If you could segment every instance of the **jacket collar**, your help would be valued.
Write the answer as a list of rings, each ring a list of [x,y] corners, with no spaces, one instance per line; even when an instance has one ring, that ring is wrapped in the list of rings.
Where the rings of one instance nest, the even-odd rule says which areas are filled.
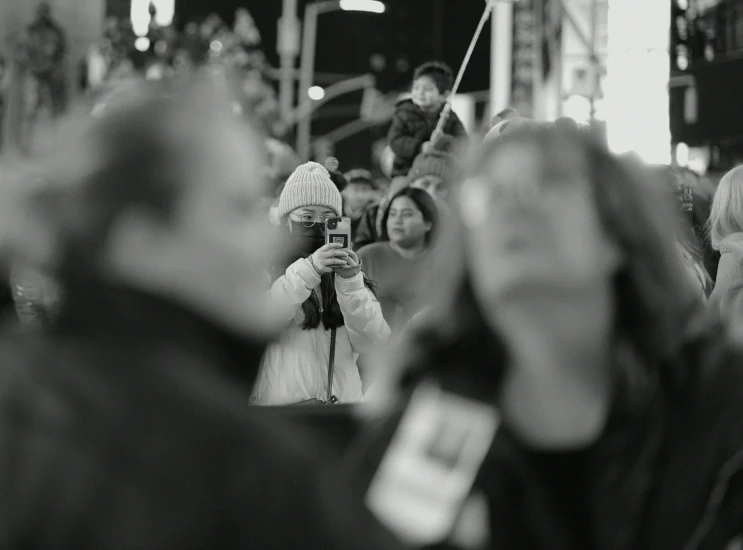
[[[252,388],[267,341],[237,332],[229,327],[217,324],[194,311],[171,300],[137,289],[92,281],[74,283],[65,287],[62,307],[51,327],[52,333],[64,337],[80,338],[118,347],[142,349],[173,348],[184,350],[192,357],[206,364],[217,366],[225,373],[234,376]]]

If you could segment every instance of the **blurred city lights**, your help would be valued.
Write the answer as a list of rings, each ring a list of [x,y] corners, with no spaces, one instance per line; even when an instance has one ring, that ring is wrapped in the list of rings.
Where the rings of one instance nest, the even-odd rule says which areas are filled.
[[[223,48],[223,46],[222,42],[218,40],[215,40],[210,43],[210,47],[211,51],[215,53],[219,53]]]
[[[376,0],[340,0],[340,8],[347,11],[361,11],[375,13],[379,14],[384,13],[386,8],[383,2]]]
[[[318,86],[313,86],[308,89],[308,95],[312,100],[317,101],[322,100],[325,96],[325,91],[322,87]]]
[[[151,42],[149,38],[143,36],[136,38],[135,44],[135,48],[141,52],[145,52],[149,50]]]
[[[619,154],[633,151],[648,163],[668,164],[671,160],[671,145],[669,103],[670,60],[668,38],[671,25],[671,14],[666,0],[610,0],[608,12],[608,41],[607,74],[605,84],[605,111],[608,143],[612,151]],[[642,12],[642,19],[636,16]]]
[[[131,0],[130,17],[132,24],[133,31],[137,36],[142,37],[147,35],[151,22],[151,17],[149,9],[152,2],[156,10],[155,21],[159,26],[164,27],[172,23],[175,12],[175,0]]]
[[[679,166],[684,167],[689,166],[690,154],[689,146],[685,143],[678,143],[676,147],[676,161]]]

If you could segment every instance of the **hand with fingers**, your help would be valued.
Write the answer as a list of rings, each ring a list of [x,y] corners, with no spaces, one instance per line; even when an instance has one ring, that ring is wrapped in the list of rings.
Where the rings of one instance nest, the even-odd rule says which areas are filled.
[[[346,268],[349,255],[349,251],[343,249],[341,243],[329,243],[320,248],[310,256],[310,260],[313,266],[319,274],[328,274],[340,268]]]
[[[360,272],[361,268],[361,261],[355,252],[351,250],[347,250],[347,255],[346,266],[344,267],[337,268],[336,271],[342,278],[347,279],[352,278]]]

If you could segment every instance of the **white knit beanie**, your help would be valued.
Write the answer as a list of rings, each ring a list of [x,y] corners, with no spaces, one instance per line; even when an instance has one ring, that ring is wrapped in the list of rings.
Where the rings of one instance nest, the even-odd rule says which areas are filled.
[[[324,166],[315,162],[309,162],[298,167],[288,179],[279,199],[278,214],[281,219],[297,208],[308,206],[324,206],[333,209],[337,216],[342,216],[342,197],[336,186],[330,178],[330,174]]]

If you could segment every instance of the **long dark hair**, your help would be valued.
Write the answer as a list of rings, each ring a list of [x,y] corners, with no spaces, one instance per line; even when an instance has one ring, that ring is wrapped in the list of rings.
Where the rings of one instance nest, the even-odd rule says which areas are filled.
[[[431,223],[431,229],[425,234],[425,243],[428,245],[435,240],[439,222],[439,209],[434,200],[428,192],[417,188],[407,187],[392,196],[382,217],[382,231],[380,240],[385,241],[389,241],[387,225],[390,210],[393,203],[397,198],[404,197],[410,198],[416,205],[422,214],[423,218],[427,223]]]

